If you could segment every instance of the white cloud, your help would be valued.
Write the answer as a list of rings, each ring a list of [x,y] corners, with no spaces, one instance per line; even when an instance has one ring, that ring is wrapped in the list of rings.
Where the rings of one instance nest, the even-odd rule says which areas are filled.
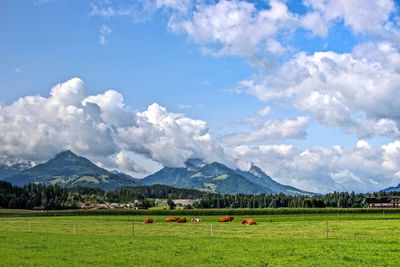
[[[125,107],[122,95],[115,91],[111,90],[99,95],[90,96],[82,80],[75,78],[63,83],[59,84],[51,88],[50,97],[46,98],[39,96],[27,96],[20,99],[8,106],[0,106],[0,153],[3,159],[23,159],[37,161],[43,161],[65,149],[69,149],[81,155],[96,159],[107,167],[116,167],[128,170],[143,170],[128,158],[129,153],[139,154],[167,166],[182,166],[185,160],[191,157],[199,157],[209,161],[217,161],[232,165],[232,161],[221,146],[211,139],[206,122],[188,118],[181,114],[170,113],[163,107],[155,103],[151,105],[143,112],[131,112]]]
[[[306,134],[305,130],[309,123],[309,118],[305,117],[298,117],[293,119],[271,120],[267,120],[261,125],[257,127],[248,133],[239,133],[226,136],[222,138],[222,143],[229,146],[243,144],[251,144],[260,142],[265,143],[272,143],[282,141],[288,139],[299,139],[304,138]]]
[[[266,106],[266,107],[262,109],[257,111],[256,114],[262,117],[266,117],[270,115],[273,112],[270,106]]]
[[[107,44],[106,37],[112,33],[112,31],[110,27],[106,25],[102,25],[99,30],[100,30],[100,38],[99,40],[100,44],[104,45]]]
[[[369,33],[381,35],[394,34],[392,33],[398,34],[398,27],[396,30],[396,25],[389,21],[390,17],[395,11],[395,3],[391,0],[353,0],[349,1],[345,0],[306,0],[305,4],[316,12],[307,13],[303,20],[303,26],[310,29],[314,32],[326,37],[326,28],[338,20],[342,20],[346,26],[348,26],[356,33]]]
[[[301,18],[300,22],[303,27],[312,31],[314,35],[318,35],[324,37],[326,37],[328,33],[329,28],[326,21],[324,19],[320,13],[316,12],[311,12],[306,14],[305,15],[305,16]]]
[[[291,30],[295,28],[297,19],[293,14],[289,12],[287,7],[284,3],[274,0],[270,1],[270,9],[259,10],[251,3],[243,1],[227,1],[223,0],[211,5],[207,5],[199,4],[194,12],[190,16],[182,17],[171,16],[169,23],[169,28],[178,33],[185,33],[195,42],[201,44],[204,52],[216,55],[238,55],[247,59],[251,65],[264,68],[269,68],[272,63],[271,59],[260,55],[266,52],[271,56],[280,55],[286,50],[276,39],[279,30]]]
[[[177,11],[181,13],[187,13],[189,9],[193,7],[193,0],[156,0],[156,6],[159,8],[169,8]]]
[[[180,109],[187,109],[193,107],[189,104],[179,104],[178,107]]]
[[[16,158],[21,158],[36,161],[48,159],[49,155],[53,155],[65,149],[71,149],[81,154],[95,154],[108,155],[116,152],[116,147],[111,135],[111,129],[100,120],[100,111],[97,106],[87,105],[83,105],[82,102],[87,96],[87,91],[85,85],[80,79],[74,78],[62,84],[58,84],[52,88],[49,99],[39,96],[27,96],[19,99],[15,102],[8,106],[0,106],[0,153],[3,157],[11,159]]]
[[[18,67],[15,67],[13,68],[14,72],[18,73],[22,72],[22,69]]]
[[[147,171],[144,167],[140,166],[138,166],[130,156],[125,152],[121,152],[123,151],[120,152],[113,156],[111,158],[116,165],[116,166],[118,169],[119,170],[129,172],[133,172],[146,173]]]
[[[101,17],[105,19],[110,19],[114,17],[128,17],[135,22],[143,22],[149,19],[152,14],[156,11],[155,1],[149,0],[122,1],[113,1],[97,1],[91,4],[91,12],[89,13],[89,17],[97,16]]]
[[[34,5],[38,5],[39,6],[47,4],[52,2],[55,0],[34,0],[33,3]]]
[[[241,85],[247,87],[248,93],[255,95],[261,100],[265,101],[273,99],[284,99],[288,100],[303,113],[312,115],[323,125],[333,127],[340,127],[351,133],[355,134],[362,138],[366,138],[376,135],[382,135],[394,138],[399,138],[400,112],[400,100],[395,97],[400,88],[400,54],[391,43],[383,42],[376,44],[368,43],[355,48],[353,53],[317,52],[311,55],[300,52],[292,59],[282,66],[278,73],[258,79],[241,81]]]
[[[168,113],[165,108],[154,103],[145,111],[137,114],[138,118],[137,125],[118,129],[118,136],[125,150],[132,151],[141,154],[146,155],[156,161],[162,163],[167,166],[184,166],[183,164],[186,159],[194,157],[204,158],[207,162],[217,161],[225,163],[232,166],[232,161],[221,146],[212,140],[211,136],[208,132],[208,125],[203,121],[190,119],[185,117],[181,114],[172,113]]]
[[[400,142],[397,141],[378,147],[369,144],[365,141],[359,141],[356,146],[349,148],[345,148],[337,146],[325,148],[317,147],[311,149],[301,150],[289,145],[267,145],[255,147],[245,146],[239,146],[233,149],[233,156],[238,159],[238,164],[241,168],[247,169],[251,162],[259,166],[280,183],[289,184],[303,189],[317,192],[348,191],[354,190],[360,192],[364,192],[373,190],[377,191],[389,186],[397,185],[399,182],[399,178],[396,173],[400,168]]]

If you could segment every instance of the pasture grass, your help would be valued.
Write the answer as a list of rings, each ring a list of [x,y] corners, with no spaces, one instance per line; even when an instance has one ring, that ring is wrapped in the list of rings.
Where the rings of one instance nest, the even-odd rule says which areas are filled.
[[[339,214],[309,214],[305,215],[280,215],[236,216],[232,223],[217,223],[218,216],[191,216],[186,218],[202,217],[203,222],[181,224],[164,222],[165,216],[152,216],[154,224],[143,225],[143,221],[149,216],[66,216],[26,218],[0,218],[0,266],[86,266],[90,265],[103,266],[232,266],[400,266],[400,214]],[[257,225],[247,226],[240,223],[241,219],[248,217],[256,219]],[[328,221],[328,238],[326,238],[326,221]],[[134,236],[132,236],[132,222],[134,226]]]

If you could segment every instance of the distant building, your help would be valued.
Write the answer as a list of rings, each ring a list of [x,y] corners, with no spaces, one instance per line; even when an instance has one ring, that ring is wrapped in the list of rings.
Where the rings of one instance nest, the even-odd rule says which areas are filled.
[[[183,207],[187,205],[192,205],[200,202],[200,199],[175,199],[173,201],[177,207]],[[168,206],[168,204],[167,200],[163,200],[157,199],[155,201],[155,206]]]
[[[178,200],[173,200],[173,202],[174,202],[176,206],[181,207],[189,205],[194,205],[192,204],[199,203],[200,201],[200,199],[176,199]]]
[[[367,196],[366,201],[369,205],[369,208],[400,208],[400,196],[385,196],[381,197],[368,197]]]

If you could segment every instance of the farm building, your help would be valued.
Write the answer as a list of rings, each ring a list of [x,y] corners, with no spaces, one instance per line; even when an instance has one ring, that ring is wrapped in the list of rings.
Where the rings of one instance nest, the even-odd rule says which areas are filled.
[[[366,202],[368,203],[370,208],[400,208],[400,196],[385,196],[381,197],[368,197],[366,198]]]

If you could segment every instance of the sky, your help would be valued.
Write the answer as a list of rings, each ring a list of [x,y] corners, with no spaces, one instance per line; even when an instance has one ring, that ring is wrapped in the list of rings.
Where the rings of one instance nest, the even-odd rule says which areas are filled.
[[[140,178],[152,173],[163,167],[182,167],[187,159],[197,157],[209,162],[218,161],[232,168],[249,169],[252,164],[260,167],[276,181],[310,191],[323,193],[337,191],[371,192],[400,184],[400,2],[396,0],[305,0],[301,1],[267,0],[148,0],[124,1],[102,0],[73,1],[63,0],[1,0],[0,5],[0,161],[9,164],[19,161],[44,162],[63,150],[69,149],[108,169],[123,171]]]

